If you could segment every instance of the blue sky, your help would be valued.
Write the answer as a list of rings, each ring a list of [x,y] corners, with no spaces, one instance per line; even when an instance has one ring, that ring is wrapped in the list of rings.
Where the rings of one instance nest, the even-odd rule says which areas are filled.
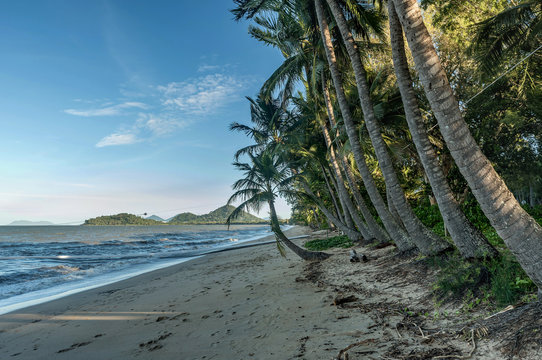
[[[152,213],[166,217],[185,211],[201,214],[223,205],[231,194],[231,184],[240,176],[231,165],[233,152],[249,142],[240,134],[231,133],[227,126],[233,121],[249,123],[249,107],[245,96],[255,96],[260,86],[282,60],[278,51],[264,46],[248,36],[246,22],[235,23],[228,11],[234,4],[229,1],[126,1],[120,0],[86,1],[82,0],[4,1],[0,3],[0,158],[0,225],[19,219],[52,221],[58,223],[76,222],[91,217],[121,212]],[[288,217],[289,209],[282,203],[278,211]]]

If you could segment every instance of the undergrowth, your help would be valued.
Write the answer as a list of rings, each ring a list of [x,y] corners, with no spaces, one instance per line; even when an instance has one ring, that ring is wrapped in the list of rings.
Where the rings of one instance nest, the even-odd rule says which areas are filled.
[[[440,270],[436,281],[432,286],[437,303],[449,300],[459,300],[463,302],[463,309],[469,310],[481,304],[488,305],[493,305],[497,308],[501,308],[511,304],[532,299],[536,291],[536,287],[523,270],[517,261],[508,253],[504,253],[494,258],[476,261],[468,261],[461,258],[457,252],[444,259],[437,257],[431,258],[430,262]]]
[[[464,309],[468,310],[480,304],[493,305],[498,308],[504,307],[522,300],[526,301],[535,298],[536,287],[523,270],[489,222],[479,206],[474,199],[468,199],[462,206],[462,210],[473,225],[480,229],[491,244],[499,251],[499,255],[492,259],[469,261],[462,259],[457,251],[445,258],[435,257],[428,260],[440,270],[437,280],[433,286],[435,296],[437,303],[449,300],[461,300],[464,305]],[[437,205],[430,206],[425,204],[415,208],[415,213],[424,224],[440,235],[444,235],[444,224]],[[524,205],[524,209],[540,223],[542,223],[542,206],[529,207]]]
[[[304,245],[308,250],[315,251],[320,251],[332,248],[340,247],[341,248],[348,248],[354,245],[352,241],[346,236],[342,235],[343,236],[336,236],[325,239],[317,239],[306,242]]]

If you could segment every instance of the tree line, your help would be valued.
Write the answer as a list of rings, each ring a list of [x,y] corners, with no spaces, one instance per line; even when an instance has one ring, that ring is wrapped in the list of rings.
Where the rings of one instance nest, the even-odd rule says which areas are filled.
[[[267,203],[280,250],[284,244],[306,259],[324,259],[327,254],[299,249],[284,236],[275,220],[274,202],[280,194],[293,205],[295,220],[316,226],[336,228],[353,240],[372,242],[393,242],[401,253],[418,253],[429,256],[455,251],[462,257],[474,261],[502,256],[504,252],[512,254],[535,285],[542,288],[542,228],[539,223],[542,192],[542,89],[540,85],[542,80],[542,4],[539,0],[458,2],[449,0],[399,0],[377,1],[329,0],[234,0],[233,14],[236,20],[251,19],[249,34],[259,41],[280,51],[285,60],[263,85],[256,98],[250,98],[251,124],[231,123],[231,130],[242,132],[255,141],[236,152],[234,166],[245,173],[235,184],[230,202],[241,201],[229,220],[242,210],[256,209]],[[433,231],[425,214],[435,213],[444,231]],[[484,232],[489,226],[496,235],[489,238]]]

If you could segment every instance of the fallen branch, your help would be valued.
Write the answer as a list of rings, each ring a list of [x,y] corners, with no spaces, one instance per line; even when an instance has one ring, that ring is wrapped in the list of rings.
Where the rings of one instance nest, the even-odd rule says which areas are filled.
[[[343,353],[345,355],[344,360],[348,360],[348,354],[345,352],[347,351],[354,347],[362,345],[369,343],[375,342],[375,339],[369,338],[371,339],[367,339],[351,344],[345,348],[339,351],[337,358],[333,359],[336,360],[342,360]]]
[[[469,359],[473,354],[476,349],[476,344],[474,334],[474,330],[471,330],[471,334],[472,348],[468,355],[464,356],[454,355],[436,356],[432,358],[435,359],[444,359],[448,358],[461,359]]]

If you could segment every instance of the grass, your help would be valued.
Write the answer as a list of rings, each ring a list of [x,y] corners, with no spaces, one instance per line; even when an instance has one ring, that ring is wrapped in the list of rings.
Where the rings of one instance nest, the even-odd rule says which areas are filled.
[[[348,248],[354,245],[352,241],[348,237],[343,235],[344,236],[336,236],[325,239],[317,239],[306,242],[304,245],[308,250],[315,251],[319,251],[326,250],[332,248]]]

